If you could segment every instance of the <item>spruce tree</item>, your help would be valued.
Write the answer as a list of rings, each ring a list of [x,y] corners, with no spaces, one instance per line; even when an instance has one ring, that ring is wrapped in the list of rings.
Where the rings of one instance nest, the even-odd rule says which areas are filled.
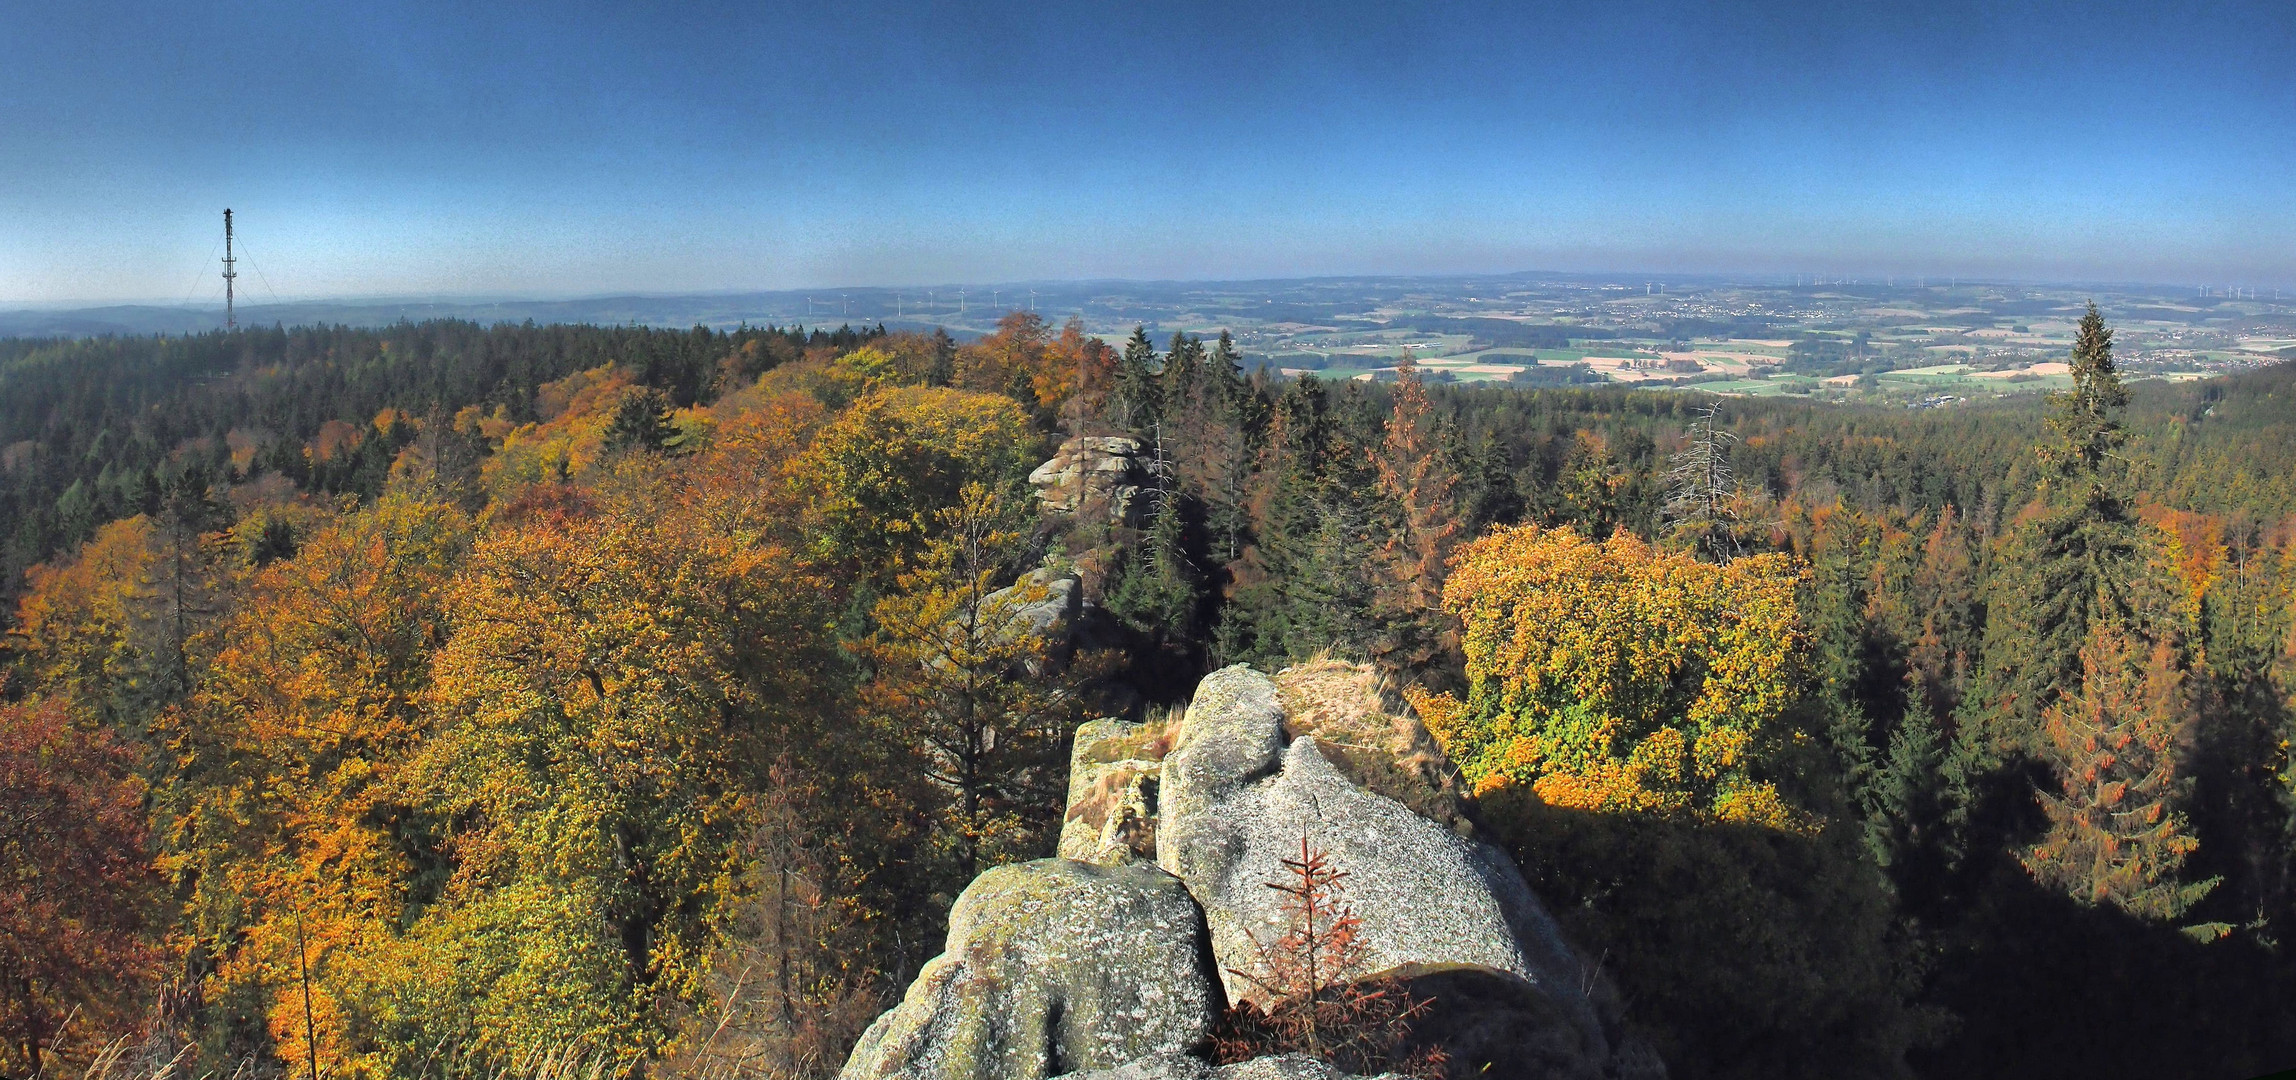
[[[1185,519],[1177,492],[1159,491],[1148,529],[1137,547],[1126,550],[1107,590],[1105,604],[1110,613],[1160,645],[1187,643],[1194,639],[1195,616],[1203,594],[1203,577],[1186,550]]]
[[[2108,481],[2108,455],[2124,441],[2118,413],[2126,400],[2111,357],[2111,336],[2092,304],[2081,323],[2073,358],[2075,387],[2054,397],[2048,439],[2036,451],[2047,472],[2039,503],[2026,512],[2005,539],[1995,562],[2003,568],[1991,583],[1985,634],[1983,692],[2003,745],[2030,745],[2043,713],[2081,680],[2080,654],[2094,624],[2107,618],[2141,628],[2159,613],[2159,582],[2148,580],[2151,539]]]
[[[683,439],[672,419],[669,401],[658,388],[646,387],[626,393],[618,404],[604,435],[604,444],[608,451],[635,450],[658,453],[673,447]]]
[[[1406,612],[1427,613],[1439,610],[1445,562],[1458,538],[1460,510],[1456,489],[1460,480],[1442,453],[1448,432],[1435,413],[1409,353],[1401,361],[1383,442],[1374,453],[1379,495],[1390,526],[1381,553],[1393,603]]]
[[[1114,413],[1116,422],[1121,428],[1136,433],[1144,433],[1153,429],[1157,421],[1162,394],[1158,376],[1158,357],[1142,325],[1136,325],[1134,332],[1128,340],[1121,357]]]
[[[1367,660],[1384,637],[1378,611],[1378,589],[1372,571],[1378,560],[1378,547],[1351,509],[1325,500],[1312,504],[1313,531],[1298,540],[1289,566],[1292,572],[1274,613],[1280,648],[1270,651],[1273,658],[1304,659],[1327,650],[1344,657]]]
[[[1206,354],[1201,340],[1176,331],[1170,341],[1161,375],[1162,389],[1162,416],[1176,416],[1203,410],[1211,404],[1205,379]]]
[[[2182,662],[2170,641],[2147,642],[2118,624],[2099,623],[2080,652],[2083,675],[2078,687],[2057,701],[2046,713],[2041,755],[2059,775],[2061,792],[2042,794],[2050,829],[2023,857],[2033,877],[2089,904],[2110,903],[2138,917],[2167,920],[2181,915],[2216,886],[2216,879],[2189,884],[2179,880],[2179,869],[2198,845],[2182,811],[2192,783],[2179,769],[2180,752],[2192,738],[2195,720]]]
[[[1463,479],[1462,501],[1465,508],[1465,532],[1472,537],[1493,524],[1515,524],[1521,519],[1524,507],[1510,448],[1491,431],[1486,431],[1471,444],[1462,439],[1456,441],[1453,450],[1455,469]]]
[[[927,386],[944,387],[952,385],[955,377],[955,362],[958,346],[944,328],[936,327],[931,339],[932,357],[926,376]]]
[[[1232,334],[1223,328],[1207,361],[1208,379],[1217,392],[1221,403],[1228,412],[1233,413],[1239,403],[1238,399],[1249,390],[1242,368],[1242,357],[1235,348]]]
[[[1966,756],[1939,723],[1919,686],[1908,686],[1906,712],[1892,734],[1867,793],[1863,836],[1870,856],[1890,877],[1915,912],[1932,911],[1963,856],[1962,828],[1967,810]]]
[[[1323,496],[1327,488],[1326,459],[1332,437],[1328,398],[1323,381],[1305,374],[1287,386],[1275,404],[1249,501],[1256,524],[1256,545],[1238,561],[1235,594],[1225,607],[1215,643],[1215,658],[1219,663],[1251,662],[1285,656],[1289,615],[1296,596],[1293,586],[1305,576],[1310,547],[1321,522]]]
[[[2059,476],[2089,481],[2094,498],[2105,494],[2098,478],[2109,456],[2127,439],[2118,415],[2127,402],[2127,393],[2118,376],[2112,356],[2112,331],[2105,326],[2097,306],[2091,301],[2078,327],[2070,361],[2073,388],[2052,396],[2054,409],[2046,424],[2055,441],[2042,449],[2043,459]]]

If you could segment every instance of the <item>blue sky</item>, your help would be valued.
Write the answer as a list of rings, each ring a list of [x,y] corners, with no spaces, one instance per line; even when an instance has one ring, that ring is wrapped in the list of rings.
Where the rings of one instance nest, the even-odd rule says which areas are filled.
[[[1104,277],[1205,278],[1520,270],[1911,274],[2296,286],[2296,4],[1716,3],[955,4],[207,3],[0,0],[0,301],[201,300],[223,206],[235,207],[255,263],[241,285],[256,298],[418,294],[553,295]]]

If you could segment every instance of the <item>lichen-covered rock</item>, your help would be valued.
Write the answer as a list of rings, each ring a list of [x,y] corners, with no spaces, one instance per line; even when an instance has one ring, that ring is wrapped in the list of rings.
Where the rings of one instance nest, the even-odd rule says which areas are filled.
[[[1345,873],[1346,902],[1363,920],[1358,932],[1367,971],[1420,965],[1474,965],[1512,975],[1545,996],[1596,1074],[1610,1055],[1603,1027],[1585,991],[1589,975],[1508,858],[1419,815],[1394,799],[1363,789],[1332,765],[1311,734],[1284,745],[1284,716],[1277,685],[1267,677],[1241,665],[1215,673],[1201,684],[1164,762],[1158,864],[1183,880],[1203,908],[1227,992],[1236,999],[1251,996],[1252,984],[1231,969],[1250,970],[1258,962],[1259,942],[1272,942],[1286,930],[1282,894],[1266,886],[1287,876],[1281,860],[1298,857],[1303,838]]]
[[[1224,1003],[1206,954],[1200,914],[1180,882],[1149,865],[1100,867],[1057,858],[991,869],[974,880],[952,908],[946,951],[927,963],[900,1003],[870,1026],[840,1074],[840,1080],[1033,1080],[1082,1070],[1111,1068],[1149,1055],[1182,1053],[1205,1037]]]
[[[1128,1063],[1118,1068],[1073,1074],[1065,1080],[1355,1080],[1354,1074],[1343,1073],[1320,1061],[1301,1055],[1278,1055],[1216,1068],[1194,1058],[1176,1055],[1160,1055]],[[1401,1080],[1390,1073],[1370,1080]]]
[[[1161,727],[1101,718],[1079,726],[1074,738],[1065,817],[1058,847],[1059,857],[1103,865],[1155,860],[1155,829],[1162,764]]]

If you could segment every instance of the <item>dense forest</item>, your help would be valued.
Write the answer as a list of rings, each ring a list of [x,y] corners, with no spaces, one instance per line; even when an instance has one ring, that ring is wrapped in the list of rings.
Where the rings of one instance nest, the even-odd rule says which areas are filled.
[[[0,343],[0,600],[0,1073],[489,1077],[572,1056],[618,1074],[825,1077],[934,949],[956,892],[981,868],[1051,852],[1071,731],[1088,717],[1169,711],[1214,667],[1337,656],[1374,663],[1405,693],[1472,788],[1479,829],[1509,850],[1676,1077],[2243,1076],[2296,1065],[2296,762],[2296,365],[2192,383],[2120,382],[2105,322],[2091,310],[2066,395],[1940,410],[1890,410],[1597,387],[1467,387],[1248,373],[1228,338],[1102,341],[1019,312],[977,342],[872,329],[692,331],[439,322]],[[985,597],[1042,567],[1077,575],[1102,622],[1071,663],[1044,665],[1031,642],[961,631]],[[1137,438],[1143,491],[1122,514],[1053,513],[1032,499],[1028,474],[1077,435]]]

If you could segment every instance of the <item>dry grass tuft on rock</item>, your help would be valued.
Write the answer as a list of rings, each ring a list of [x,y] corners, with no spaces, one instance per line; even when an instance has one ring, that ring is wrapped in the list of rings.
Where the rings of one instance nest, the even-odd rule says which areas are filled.
[[[1396,800],[1416,813],[1467,837],[1473,835],[1460,774],[1401,695],[1370,665],[1320,658],[1284,669],[1273,677],[1284,712],[1287,740],[1310,734],[1344,775],[1366,789]]]

